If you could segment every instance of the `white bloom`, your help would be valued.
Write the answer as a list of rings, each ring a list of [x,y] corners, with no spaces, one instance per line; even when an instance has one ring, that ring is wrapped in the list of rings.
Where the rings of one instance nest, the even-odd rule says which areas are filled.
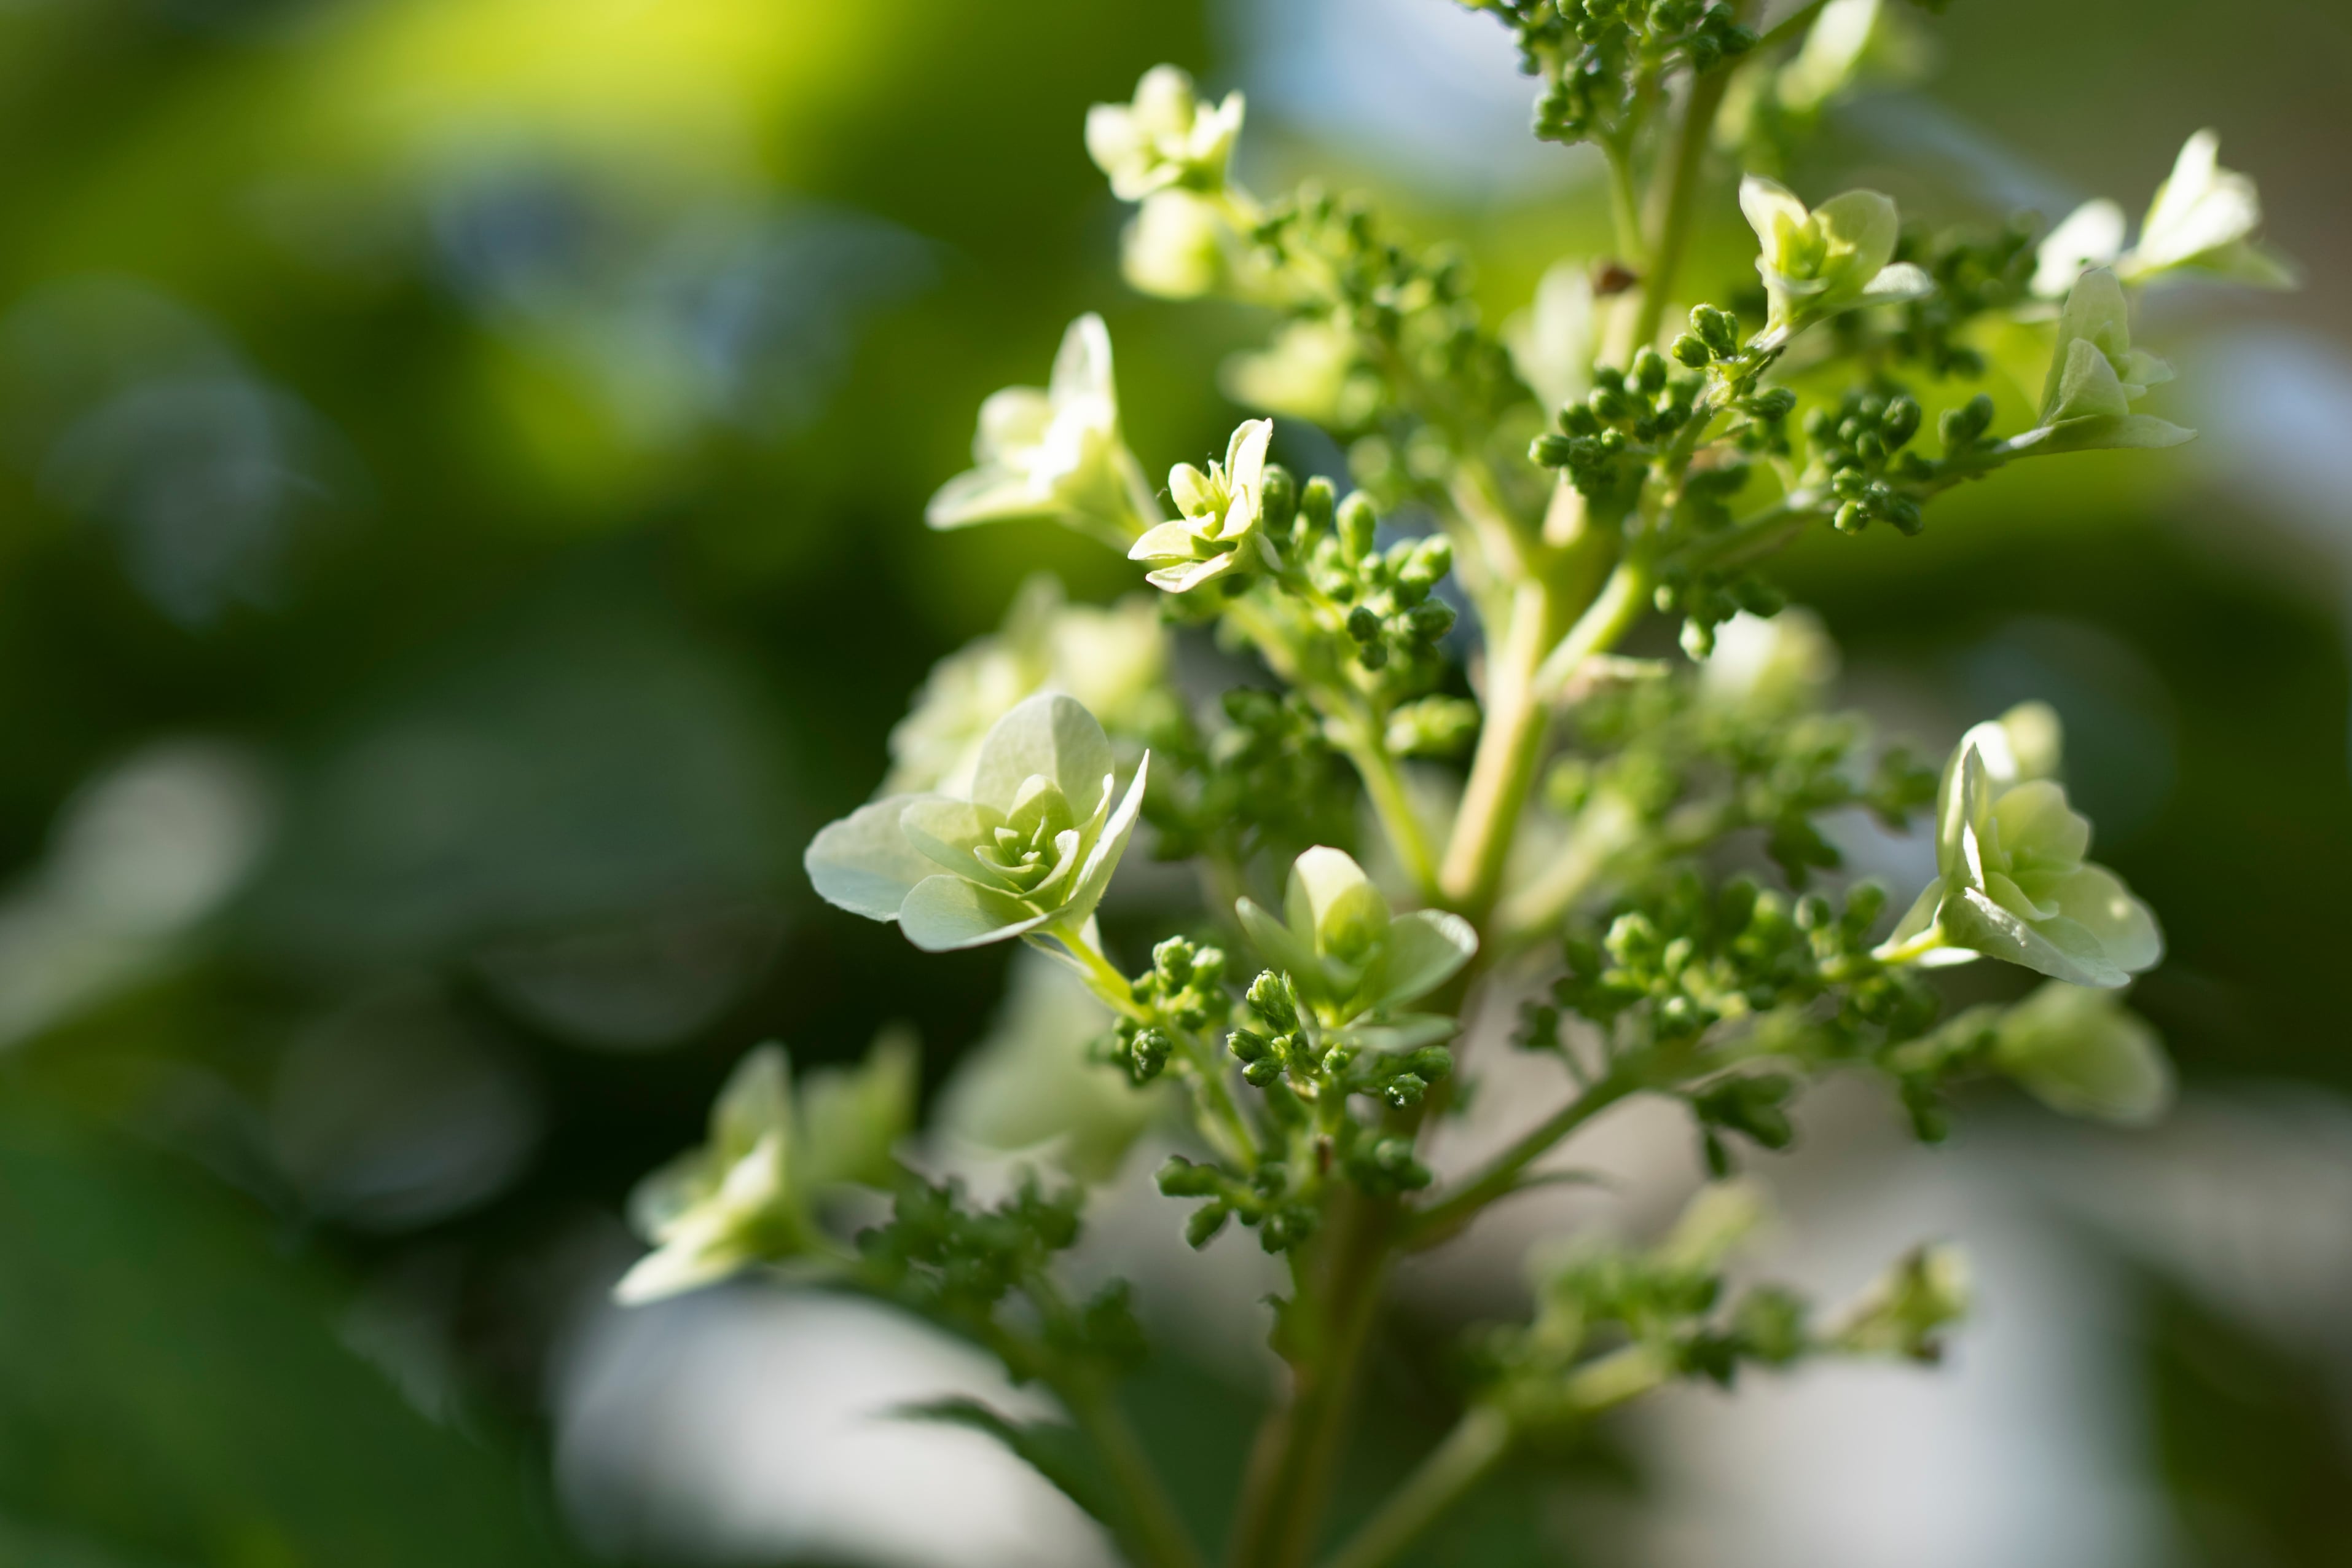
[[[1819,618],[1808,611],[1792,607],[1767,619],[1743,611],[1717,627],[1715,649],[1700,671],[1700,690],[1706,699],[1728,707],[1754,706],[1777,710],[1797,710],[1818,697],[1837,678],[1839,652]]]
[[[804,864],[815,889],[831,903],[874,920],[898,922],[911,942],[929,952],[961,949],[1030,934],[1076,938],[1087,927],[1139,816],[1150,758],[1147,752],[1123,796],[1117,788],[1113,752],[1100,724],[1075,699],[1049,692],[1022,701],[990,731],[981,748],[968,793],[896,795],[866,806],[819,832],[805,852]]]
[[[1084,139],[1090,157],[1109,178],[1115,194],[1123,201],[1138,201],[1177,184],[1211,190],[1223,184],[1227,163],[1244,120],[1244,100],[1239,92],[1231,93],[1217,106],[1202,105],[1190,75],[1171,65],[1160,65],[1144,74],[1129,104],[1097,104],[1088,110]]]
[[[1070,326],[1057,353],[1049,388],[1013,387],[994,393],[982,405],[973,447],[976,467],[949,481],[932,497],[925,514],[931,528],[950,529],[992,521],[1048,516],[1124,546],[1160,517],[1148,480],[1122,438],[1108,332],[1099,316],[1087,313]]]
[[[1944,771],[1937,801],[1938,873],[1879,951],[1883,957],[1914,956],[1930,965],[1995,956],[2077,985],[2116,988],[2160,960],[2164,943],[2153,915],[2113,872],[2086,861],[2091,825],[2069,806],[2063,789],[2049,776],[2057,767],[2060,731],[2056,714],[2042,703],[2029,703],[1967,732]]]
[[[2253,180],[2218,164],[2218,133],[2206,129],[2192,135],[2181,149],[2171,174],[2158,189],[2136,244],[2126,249],[2126,221],[2121,206],[2102,197],[2084,204],[2054,228],[2040,247],[2032,290],[2044,299],[2061,299],[2087,267],[2112,267],[2123,283],[2138,286],[2172,273],[2203,273],[2267,288],[2293,287],[2294,270],[2252,241],[2263,213]]]
[[[1206,474],[1186,463],[1171,469],[1169,489],[1181,516],[1148,531],[1129,551],[1129,558],[1152,564],[1146,580],[1171,593],[1184,593],[1237,571],[1279,564],[1263,531],[1265,469],[1274,423],[1265,419],[1245,422],[1233,432],[1224,461],[1212,463]]]
[[[812,1252],[821,1241],[812,1206],[828,1190],[846,1184],[880,1184],[890,1179],[892,1145],[912,1126],[918,1056],[910,1036],[886,1032],[856,1069],[828,1068],[813,1074],[796,1100],[789,1060],[781,1047],[769,1044],[749,1054],[713,1102],[709,1141],[644,1179],[630,1197],[630,1215],[635,1227],[656,1247],[620,1280],[614,1294],[624,1303],[637,1304],[709,1284],[757,1264],[782,1261]]]
[[[982,742],[994,724],[1025,699],[1044,690],[1065,691],[1092,711],[1114,732],[1135,728],[1145,718],[1150,696],[1160,689],[1167,668],[1167,642],[1157,605],[1148,595],[1131,595],[1110,608],[1068,605],[1058,579],[1043,572],[1030,577],[1018,593],[1000,631],[978,639],[935,665],[908,713],[889,736],[893,767],[882,788],[885,794],[969,789]]]

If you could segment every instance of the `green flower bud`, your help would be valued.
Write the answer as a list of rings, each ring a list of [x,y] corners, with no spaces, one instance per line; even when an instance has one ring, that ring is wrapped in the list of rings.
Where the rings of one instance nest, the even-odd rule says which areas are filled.
[[[2170,1065],[2153,1029],[2122,1006],[2114,993],[2050,981],[2007,1012],[1994,1029],[1993,1064],[2055,1110],[2137,1127],[2157,1121],[2170,1105],[2175,1088]]]
[[[998,392],[983,402],[973,447],[975,467],[942,486],[927,505],[926,521],[933,529],[953,529],[987,521],[1046,517],[1123,546],[1160,519],[1149,481],[1122,439],[1108,334],[1099,316],[1088,314],[1071,324],[1056,355],[1049,388],[1013,387]]]
[[[971,947],[1037,931],[1076,932],[1089,921],[1132,831],[1144,796],[1148,752],[1123,796],[1116,788],[1114,755],[1097,721],[1075,699],[1046,693],[1021,702],[992,729],[981,747],[968,798],[947,794],[887,797],[824,829],[803,857],[813,884],[828,901],[874,920],[897,921],[915,945],[934,952]]]
[[[1339,535],[1348,559],[1352,563],[1361,562],[1372,552],[1377,520],[1370,500],[1362,490],[1353,492],[1340,503],[1337,515]]]
[[[1190,465],[1178,465],[1170,475],[1170,490],[1181,516],[1146,531],[1129,550],[1129,558],[1152,564],[1146,580],[1169,592],[1182,594],[1241,570],[1280,565],[1266,529],[1266,454],[1274,427],[1270,419],[1245,422],[1233,433],[1223,463],[1212,462],[1207,474]]]
[[[2159,961],[2163,944],[2154,916],[2112,872],[2084,860],[2092,827],[2068,805],[2064,790],[2049,776],[2057,767],[2061,735],[2057,717],[2045,704],[2029,703],[1969,731],[1945,768],[1937,803],[1938,876],[1922,893],[1879,952],[1887,959],[1911,958],[1932,966],[1993,955],[2078,985],[2115,988]]]
[[[1703,303],[1693,309],[1689,318],[1693,331],[1717,358],[1728,358],[1736,354],[1738,345],[1737,318],[1730,313]]]

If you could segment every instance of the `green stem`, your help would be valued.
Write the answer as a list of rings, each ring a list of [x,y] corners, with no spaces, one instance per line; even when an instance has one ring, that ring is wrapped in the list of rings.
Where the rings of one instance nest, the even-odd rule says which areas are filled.
[[[1473,1406],[1394,1495],[1327,1562],[1326,1568],[1382,1568],[1485,1479],[1508,1453],[1514,1436],[1509,1421],[1500,1411],[1486,1405]]]
[[[1190,1030],[1178,1030],[1200,1094],[1202,1115],[1198,1118],[1203,1132],[1222,1155],[1246,1170],[1256,1165],[1255,1139],[1233,1096],[1213,1051],[1204,1049]],[[1055,939],[1086,970],[1092,991],[1111,1009],[1139,1022],[1150,1021],[1154,1014],[1135,1000],[1132,984],[1087,938],[1083,929],[1055,924],[1041,933]]]
[[[1395,1205],[1343,1188],[1314,1267],[1302,1271],[1285,1325],[1292,1383],[1284,1403],[1270,1414],[1253,1447],[1228,1558],[1233,1568],[1303,1568],[1315,1545],[1346,1437],[1359,1362],[1379,1307],[1394,1237]]]
[[[1127,1544],[1142,1568],[1204,1568],[1204,1559],[1185,1528],[1131,1425],[1108,1391],[1090,1378],[1055,1379],[1056,1391],[1076,1424],[1092,1444],[1124,1506]]]
[[[1666,184],[1655,188],[1655,237],[1627,352],[1654,344],[1689,238],[1692,215],[1714,123],[1732,73],[1720,68],[1694,77],[1677,133]],[[1744,16],[1748,5],[1735,5],[1735,16]]]
[[[1641,1089],[1641,1079],[1620,1065],[1592,1084],[1548,1120],[1516,1142],[1460,1188],[1412,1215],[1406,1245],[1416,1249],[1433,1246],[1459,1232],[1487,1205],[1515,1189],[1527,1168],[1605,1110]]]
[[[1395,757],[1390,753],[1381,736],[1351,737],[1340,747],[1356,767],[1389,842],[1424,902],[1436,902],[1439,888],[1435,857],[1412,802]]]
[[[1539,760],[1548,711],[1538,692],[1538,671],[1554,633],[1559,608],[1550,586],[1538,578],[1522,582],[1514,593],[1508,624],[1490,648],[1486,685],[1484,723],[1462,803],[1440,871],[1440,887],[1449,904],[1480,925],[1495,901],[1510,846]]]
[[[1638,274],[1645,265],[1637,194],[1630,148],[1620,138],[1612,137],[1603,140],[1601,144],[1607,158],[1612,221],[1617,248],[1627,266]]]
[[[1616,569],[1577,622],[1540,662],[1530,683],[1532,696],[1539,705],[1561,690],[1586,657],[1606,651],[1623,637],[1648,605],[1654,585],[1654,571],[1646,552],[1638,546]]]

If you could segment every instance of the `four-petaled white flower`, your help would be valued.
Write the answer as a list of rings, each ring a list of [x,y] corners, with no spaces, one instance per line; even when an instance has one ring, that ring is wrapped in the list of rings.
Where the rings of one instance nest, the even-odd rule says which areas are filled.
[[[1021,702],[992,729],[981,746],[968,795],[939,794],[892,796],[867,805],[821,831],[805,852],[804,865],[817,891],[830,902],[873,920],[896,921],[914,945],[933,952],[965,948],[1030,934],[1093,946],[1087,929],[1138,819],[1146,785],[1148,752],[1123,796],[1118,790],[1111,745],[1095,717],[1071,697],[1047,692]]]
[[[2086,268],[2111,267],[2124,284],[2137,286],[2169,273],[2200,273],[2270,288],[2293,287],[2296,277],[2293,268],[2252,241],[2263,215],[2255,183],[2248,176],[2219,166],[2217,132],[2206,129],[2192,135],[2183,146],[2169,177],[2158,187],[2136,244],[2126,248],[2126,219],[2120,205],[2102,197],[2084,203],[2053,229],[2039,247],[2032,292],[2052,300],[2065,295]]]
[[[1766,284],[1769,310],[1767,331],[1784,337],[1801,327],[1849,310],[1919,299],[1934,291],[1933,280],[1918,267],[1892,260],[1899,237],[1899,220],[1894,200],[1875,191],[1847,191],[1812,210],[1778,183],[1752,174],[1742,180],[1739,203],[1762,247],[1756,265]]]
[[[2084,272],[2066,297],[2037,426],[2007,443],[2009,450],[2019,455],[2040,455],[2113,447],[2164,448],[2191,439],[2193,432],[2153,416],[2131,413],[2131,404],[2151,386],[2170,380],[2172,373],[2161,359],[2131,346],[2127,301],[2115,272],[2100,267]]]
[[[1921,894],[1878,953],[1937,966],[1991,955],[2079,985],[2116,988],[2160,960],[2164,945],[2154,916],[2113,872],[2085,861],[2092,826],[2068,805],[2063,787],[2053,781],[2060,746],[2059,721],[2046,704],[2028,703],[1967,732],[1944,771],[1937,804],[1938,877]]]
[[[1070,325],[1056,355],[1049,388],[1013,387],[992,394],[982,405],[974,447],[975,468],[951,479],[931,497],[926,515],[931,528],[946,530],[992,521],[1050,517],[1122,548],[1160,518],[1148,479],[1123,441],[1108,333],[1099,316],[1089,313]]]
[[[631,1222],[655,1247],[614,1288],[617,1300],[635,1305],[710,1284],[751,1266],[803,1258],[822,1245],[812,1205],[829,1191],[845,1185],[885,1185],[891,1179],[891,1146],[912,1127],[918,1058],[913,1039],[902,1033],[885,1033],[856,1069],[830,1068],[811,1075],[803,1092],[795,1097],[789,1060],[781,1047],[769,1044],[751,1052],[730,1077],[712,1107],[709,1142],[644,1178],[630,1198]]]
[[[1269,419],[1245,421],[1233,433],[1223,463],[1212,462],[1207,474],[1186,463],[1171,469],[1169,489],[1181,517],[1147,531],[1129,550],[1129,558],[1152,564],[1146,580],[1171,593],[1184,593],[1237,571],[1280,565],[1263,530],[1265,470],[1274,423]]]
[[[1227,163],[1244,121],[1244,99],[1235,91],[1213,107],[1201,103],[1191,77],[1180,68],[1165,64],[1152,68],[1141,78],[1130,104],[1094,104],[1086,120],[1085,141],[1089,155],[1109,179],[1116,196],[1133,203],[1174,185],[1213,190],[1224,183]]]
[[[1332,847],[1314,847],[1297,858],[1287,880],[1282,919],[1244,897],[1235,912],[1265,961],[1286,973],[1303,997],[1331,1008],[1335,1020],[1391,1009],[1426,994],[1457,973],[1477,951],[1477,935],[1466,921],[1445,911],[1418,910],[1398,917],[1353,858]],[[1451,1022],[1406,1015],[1389,1021],[1403,1032],[1388,1043],[1425,1043],[1424,1036],[1452,1033]],[[1444,1026],[1424,1030],[1424,1022]]]
[[[1167,635],[1153,597],[1133,594],[1109,608],[1067,604],[1059,579],[1042,572],[1023,584],[1000,631],[975,640],[935,665],[908,713],[890,733],[893,766],[882,787],[884,794],[969,790],[982,742],[993,725],[1020,702],[1042,690],[1062,691],[1076,699],[1116,733],[1142,727],[1167,670]]]

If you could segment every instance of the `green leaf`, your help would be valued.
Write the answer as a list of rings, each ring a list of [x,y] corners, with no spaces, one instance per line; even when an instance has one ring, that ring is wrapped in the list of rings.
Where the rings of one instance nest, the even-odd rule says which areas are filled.
[[[1064,1423],[1044,1421],[1018,1422],[970,1396],[954,1396],[899,1406],[892,1413],[900,1418],[963,1426],[994,1437],[1069,1498],[1079,1508],[1117,1534],[1124,1533],[1125,1521],[1113,1492],[1078,1431]]]

